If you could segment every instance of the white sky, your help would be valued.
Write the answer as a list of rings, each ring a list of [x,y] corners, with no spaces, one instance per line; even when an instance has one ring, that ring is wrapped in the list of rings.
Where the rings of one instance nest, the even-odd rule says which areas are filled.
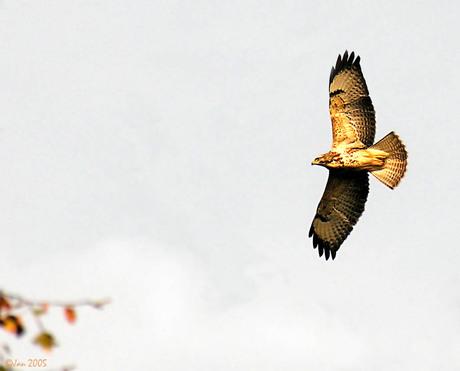
[[[56,334],[61,345],[50,358],[50,365],[77,364],[79,370],[377,370],[448,370],[460,368],[460,319],[458,217],[459,158],[456,152],[460,133],[456,112],[459,96],[458,2],[267,1],[36,1],[3,1],[0,8],[0,221],[0,241],[3,256],[1,288],[36,299],[113,298],[113,303],[103,311],[79,310],[79,323],[71,329],[56,312],[45,321]],[[373,178],[365,212],[333,262],[320,259],[306,235],[328,176],[323,168],[309,166],[314,157],[329,150],[331,139],[327,91],[330,68],[345,49],[358,53],[377,114],[377,140],[393,130],[405,141],[409,154],[409,169],[400,186],[393,192]],[[0,340],[11,344],[18,360],[42,356],[39,350],[0,332]]]

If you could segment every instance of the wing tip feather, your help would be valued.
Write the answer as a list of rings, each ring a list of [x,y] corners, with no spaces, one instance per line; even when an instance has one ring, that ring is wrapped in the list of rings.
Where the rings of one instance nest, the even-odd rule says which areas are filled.
[[[314,249],[318,248],[319,257],[321,258],[324,253],[325,257],[326,262],[330,257],[334,260],[336,256],[337,249],[332,248],[328,242],[324,241],[315,233],[313,225],[312,225],[309,232],[309,237],[313,237],[313,247]]]
[[[329,84],[331,84],[335,76],[348,67],[356,66],[356,67],[360,68],[360,56],[356,56],[356,59],[355,57],[355,53],[353,50],[349,55],[347,49],[343,54],[338,56],[335,67],[333,66],[331,70],[329,82]]]

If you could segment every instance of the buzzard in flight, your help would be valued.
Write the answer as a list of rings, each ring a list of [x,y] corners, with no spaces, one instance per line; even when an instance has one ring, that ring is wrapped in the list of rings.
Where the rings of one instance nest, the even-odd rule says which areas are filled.
[[[331,151],[314,159],[312,165],[324,166],[329,169],[329,176],[324,193],[319,204],[309,232],[309,237],[313,237],[313,247],[318,247],[320,258],[324,253],[327,261],[330,255],[334,260],[337,251],[350,233],[363,212],[369,189],[368,171],[391,189],[397,186],[406,171],[407,155],[404,144],[393,131],[374,145],[375,129],[375,111],[360,67],[360,57],[346,51],[343,57],[339,55],[335,66],[331,71],[329,83],[329,104],[333,135]]]

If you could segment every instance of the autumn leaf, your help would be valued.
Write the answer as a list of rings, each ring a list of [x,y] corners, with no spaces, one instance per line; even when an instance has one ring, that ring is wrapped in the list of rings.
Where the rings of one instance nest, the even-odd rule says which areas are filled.
[[[47,312],[49,307],[49,303],[46,302],[42,304],[40,310],[41,308],[41,312],[43,313],[46,313]]]
[[[73,307],[65,307],[64,310],[65,317],[68,322],[72,324],[74,324],[76,321],[76,313]]]
[[[0,323],[5,329],[5,331],[16,334],[18,336],[22,335],[23,331],[24,333],[24,328],[21,321],[20,317],[15,316],[13,315],[9,315],[1,320]]]
[[[4,311],[2,310],[9,311],[11,309],[11,305],[7,299],[3,296],[0,296],[0,311]]]
[[[33,314],[36,316],[40,316],[46,314],[48,310],[49,306],[49,304],[45,302],[45,303],[33,307]]]
[[[42,332],[35,338],[34,343],[42,347],[45,352],[50,353],[51,353],[52,348],[57,345],[56,344],[54,337],[49,333],[45,332]]]
[[[40,316],[44,314],[44,313],[41,308],[42,307],[34,307],[32,312],[34,316]]]

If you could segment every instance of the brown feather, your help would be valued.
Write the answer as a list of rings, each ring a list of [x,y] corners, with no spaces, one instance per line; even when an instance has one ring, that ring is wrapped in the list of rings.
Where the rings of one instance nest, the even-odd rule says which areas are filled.
[[[329,104],[332,124],[333,138],[332,148],[345,144],[348,145],[354,143],[356,148],[363,147],[368,147],[373,144],[375,135],[375,113],[365,80],[361,70],[359,55],[355,60],[353,51],[349,57],[346,51],[342,59],[339,55],[335,68],[331,70],[329,91],[330,99]]]
[[[320,257],[325,250],[327,260],[331,251],[333,259],[337,250],[350,233],[364,210],[365,203],[369,192],[368,174],[366,171],[358,172],[331,169],[329,172],[329,178],[324,193],[318,206],[317,211],[309,232],[309,237],[313,236],[313,246],[318,248]]]

